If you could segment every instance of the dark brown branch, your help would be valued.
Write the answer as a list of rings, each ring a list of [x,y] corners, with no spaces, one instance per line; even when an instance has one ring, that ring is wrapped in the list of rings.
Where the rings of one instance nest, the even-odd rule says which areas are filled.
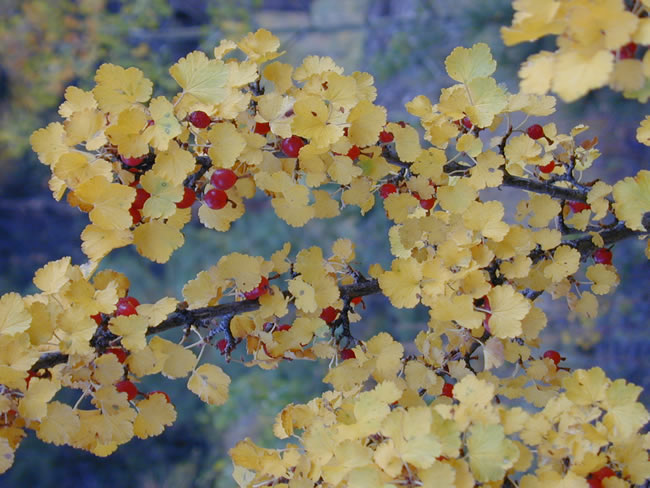
[[[552,197],[559,199],[566,200],[586,202],[587,197],[587,193],[582,191],[553,185],[546,182],[533,180],[510,175],[506,172],[504,172],[503,185],[536,193],[548,194]]]

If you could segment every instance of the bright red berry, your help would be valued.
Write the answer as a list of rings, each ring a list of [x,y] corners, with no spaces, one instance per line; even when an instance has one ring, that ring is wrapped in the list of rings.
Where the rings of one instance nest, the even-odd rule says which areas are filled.
[[[584,202],[576,201],[568,201],[567,203],[572,211],[575,213],[578,213],[584,210],[591,209],[590,205]]]
[[[540,167],[540,171],[543,173],[547,174],[551,173],[554,169],[556,164],[555,165],[555,161],[551,160],[547,165],[541,166]]]
[[[220,350],[221,354],[225,354],[227,348],[228,342],[226,339],[222,339],[218,341],[216,345],[219,350]]]
[[[436,201],[436,197],[433,197],[429,199],[420,199],[420,205],[423,209],[428,210],[429,210],[434,207]]]
[[[118,316],[124,316],[137,315],[136,307],[140,304],[138,300],[133,297],[126,296],[119,299],[117,303],[115,315]]]
[[[541,125],[537,124],[532,124],[534,125],[529,126],[527,130],[527,133],[529,137],[535,140],[539,139],[545,136],[544,131]]]
[[[350,349],[344,349],[340,351],[340,356],[341,360],[355,359],[356,357],[354,350]]]
[[[593,257],[595,262],[601,264],[612,265],[612,256],[613,256],[611,251],[605,248],[599,248],[594,252]]]
[[[350,300],[351,304],[355,305],[355,306],[361,303],[362,304],[364,309],[365,309],[365,302],[364,302],[362,297],[356,297]]]
[[[379,140],[383,143],[389,143],[393,141],[394,139],[394,135],[390,132],[388,132],[384,130],[382,130],[379,134]]]
[[[331,306],[328,306],[321,311],[320,318],[323,320],[328,324],[334,322],[339,313],[339,310]]]
[[[140,164],[141,164],[144,159],[144,157],[143,156],[137,157],[128,157],[120,156],[121,161],[122,160],[123,164],[130,167],[134,167],[139,165]]]
[[[616,473],[609,467],[605,466],[599,470],[590,474],[587,480],[589,484],[590,488],[602,488],[602,480],[609,477],[616,477]]]
[[[265,136],[270,130],[270,124],[268,123],[256,123],[254,129],[254,133]]]
[[[215,170],[211,177],[211,182],[213,186],[217,189],[222,190],[227,190],[234,186],[237,181],[238,177],[233,171],[229,169],[220,168]]]
[[[449,383],[445,383],[442,389],[442,395],[451,398],[453,398],[453,393],[454,385]]]
[[[280,144],[281,150],[289,157],[298,157],[301,148],[305,145],[304,141],[299,137],[294,135],[289,138],[283,139]]]
[[[135,225],[141,222],[142,217],[140,212],[141,211],[132,207],[128,210],[132,218],[132,222],[134,226]]]
[[[381,197],[385,199],[386,198],[391,194],[397,192],[397,186],[392,183],[384,183],[380,188],[379,192]]]
[[[127,358],[127,354],[125,350],[120,348],[108,348],[107,350],[106,348],[106,353],[110,353],[115,355],[120,363],[124,363],[125,362]]]
[[[276,330],[279,331],[286,331],[292,328],[291,324],[284,324],[279,326],[278,326]]]
[[[461,121],[461,123],[465,128],[469,130],[470,129],[474,126],[473,125],[469,117],[465,116]]]
[[[117,391],[126,393],[129,401],[133,400],[137,395],[139,393],[137,388],[131,381],[127,380],[119,381],[115,386]]]
[[[189,114],[188,119],[194,126],[200,129],[206,128],[211,122],[211,120],[207,113],[200,111],[195,111]]]
[[[637,48],[637,44],[633,42],[631,42],[621,47],[619,51],[619,59],[623,60],[626,59],[634,58]]]
[[[544,358],[548,358],[552,360],[555,364],[557,366],[562,359],[561,355],[557,351],[553,350],[548,350],[544,352],[543,357]]]
[[[91,318],[98,324],[96,325],[101,325],[102,323],[102,317],[101,313],[98,313],[94,315],[91,315]]]
[[[156,394],[160,394],[164,396],[167,402],[171,404],[171,400],[169,396],[166,392],[162,391],[153,391],[146,394],[147,398],[151,397],[151,396]]]
[[[191,207],[196,200],[196,195],[195,191],[191,188],[185,187],[183,196],[182,200],[176,203],[177,208],[183,209]]]
[[[228,201],[228,197],[225,191],[213,188],[206,192],[203,197],[204,202],[209,208],[217,210],[225,207]]]
[[[350,159],[355,160],[359,157],[361,151],[360,150],[358,146],[355,145],[351,147],[347,154],[347,155]]]
[[[269,282],[267,277],[263,276],[260,282],[257,287],[249,291],[244,293],[245,298],[251,300],[256,299],[265,294],[269,291]]]
[[[142,209],[145,203],[151,196],[147,191],[141,188],[136,188],[136,195],[134,200],[132,204],[131,203],[131,208],[139,210]]]

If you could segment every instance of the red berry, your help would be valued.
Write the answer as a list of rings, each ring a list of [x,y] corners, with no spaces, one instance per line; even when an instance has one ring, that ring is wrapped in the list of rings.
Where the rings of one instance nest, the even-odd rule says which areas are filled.
[[[146,395],[147,397],[148,398],[155,394],[160,394],[164,396],[167,402],[171,404],[171,400],[169,396],[166,392],[162,391],[154,391],[150,392]]]
[[[91,315],[91,318],[98,324],[96,325],[101,325],[102,323],[102,317],[101,313],[98,313],[94,315]]]
[[[212,175],[210,180],[212,184],[216,189],[223,190],[227,190],[234,186],[237,181],[238,177],[231,169],[218,168]]]
[[[142,217],[139,209],[131,208],[130,207],[129,212],[132,218],[133,225],[135,225],[141,222]]]
[[[294,135],[289,138],[283,139],[280,144],[281,150],[289,157],[298,157],[301,148],[305,145],[304,141],[299,137]]]
[[[136,188],[136,195],[134,200],[131,206],[131,208],[139,210],[142,209],[146,201],[151,195],[145,190],[141,188]]]
[[[220,350],[221,354],[225,354],[228,343],[229,342],[225,339],[221,339],[216,344],[218,349]]]
[[[355,145],[351,147],[347,154],[347,155],[350,159],[355,160],[359,157],[361,151],[360,150],[358,146]]]
[[[389,143],[393,141],[394,139],[394,135],[390,132],[388,132],[384,130],[382,130],[379,134],[379,140],[383,143]]]
[[[126,361],[127,357],[127,353],[124,349],[118,348],[108,348],[107,350],[106,348],[106,353],[110,353],[115,355],[120,363],[124,363]]]
[[[122,160],[123,164],[130,167],[134,167],[139,165],[144,159],[144,157],[143,156],[137,157],[128,157],[120,156],[121,161]]]
[[[633,42],[631,42],[621,47],[619,51],[619,59],[623,60],[632,58],[635,56],[637,48],[637,44]]]
[[[339,310],[331,306],[329,306],[322,310],[322,311],[320,315],[320,318],[326,322],[328,324],[334,322],[339,313]]]
[[[536,140],[541,138],[545,136],[544,131],[541,125],[537,124],[535,124],[528,127],[527,132],[528,136],[533,139]]]
[[[200,129],[206,128],[211,122],[211,120],[207,113],[200,111],[195,111],[188,115],[188,120],[196,127]]]
[[[491,331],[489,325],[489,320],[491,316],[491,314],[489,311],[491,311],[491,308],[489,300],[487,296],[483,296],[483,303],[481,307],[483,310],[487,310],[488,312],[485,312],[485,317],[483,321],[483,325],[487,332],[491,334]]]
[[[595,262],[601,264],[612,265],[612,252],[605,248],[599,248],[594,252],[593,257]]]
[[[548,350],[543,354],[543,358],[548,358],[552,360],[555,364],[557,366],[562,359],[561,355],[557,351],[553,350]]]
[[[540,167],[540,171],[543,173],[547,174],[552,172],[555,167],[555,161],[551,160],[547,165],[541,166]]]
[[[453,398],[453,393],[454,385],[449,383],[445,383],[442,389],[442,395],[451,398]]]
[[[278,326],[276,330],[279,331],[284,331],[288,330],[292,327],[291,324],[285,324]]]
[[[124,380],[119,382],[115,386],[117,391],[126,393],[129,401],[133,400],[137,395],[139,393],[136,386],[132,382],[128,380]]]
[[[429,199],[420,199],[420,206],[426,210],[429,210],[434,207],[436,200],[435,196]]]
[[[397,192],[397,186],[391,183],[384,183],[380,188],[379,192],[381,197],[385,199],[386,198],[391,194]]]
[[[398,124],[400,127],[405,128],[406,128],[406,123],[403,121],[399,121]]]
[[[602,488],[602,480],[609,477],[616,477],[616,473],[609,467],[605,466],[599,470],[590,474],[587,480],[589,484],[590,488]]]
[[[260,282],[257,287],[249,291],[244,293],[245,298],[251,300],[256,299],[265,294],[269,291],[269,283],[268,278],[263,276]]]
[[[470,129],[474,126],[473,125],[469,117],[465,116],[461,121],[462,125],[467,129],[469,130]]]
[[[226,206],[228,201],[228,197],[225,191],[213,188],[204,194],[203,198],[204,202],[209,208],[214,209],[220,209]]]
[[[270,130],[270,124],[268,123],[256,123],[254,129],[254,133],[265,136]]]
[[[25,379],[26,385],[27,390],[29,388],[31,379],[35,377],[38,377],[37,373],[29,370],[28,375]]]
[[[184,194],[182,200],[176,203],[177,208],[183,209],[188,208],[192,206],[196,199],[196,195],[195,191],[191,188],[184,187]]]
[[[341,360],[355,359],[356,357],[354,350],[350,349],[344,349],[340,351],[340,356]]]
[[[578,213],[584,210],[591,209],[590,205],[584,202],[576,201],[568,201],[567,203],[572,211],[575,213]]]
[[[117,303],[115,315],[118,316],[124,316],[137,315],[136,307],[140,304],[138,300],[132,297],[127,296],[119,299]]]
[[[362,297],[356,297],[352,299],[351,298],[351,303],[356,306],[357,305],[360,303],[363,305],[364,311],[365,309],[365,302],[364,302]]]

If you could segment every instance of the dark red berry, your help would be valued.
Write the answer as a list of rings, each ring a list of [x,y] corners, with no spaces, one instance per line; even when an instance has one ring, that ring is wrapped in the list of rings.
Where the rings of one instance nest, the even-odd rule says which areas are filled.
[[[164,396],[167,402],[171,404],[171,400],[169,396],[166,392],[162,391],[154,391],[150,392],[146,395],[147,397],[148,398],[155,394],[160,394]]]
[[[218,341],[216,345],[219,350],[220,350],[221,354],[225,354],[227,348],[228,342],[226,339],[222,339]]]
[[[420,206],[426,210],[429,210],[434,207],[436,200],[435,196],[429,199],[420,199]]]
[[[609,467],[605,466],[599,470],[590,474],[587,480],[589,484],[590,488],[603,488],[602,480],[609,477],[616,477],[616,473]]]
[[[124,349],[118,348],[108,348],[107,350],[106,348],[106,353],[110,353],[115,355],[120,363],[124,363],[126,361],[127,357],[127,353]]]
[[[217,210],[225,207],[228,201],[228,197],[225,191],[213,188],[206,192],[203,197],[204,202],[209,208]]]
[[[207,113],[200,111],[195,111],[189,114],[188,119],[194,126],[200,129],[206,128],[211,124],[211,120]]]
[[[633,42],[631,42],[621,47],[619,51],[619,59],[623,60],[626,59],[634,58],[637,48],[637,44]]]
[[[276,331],[286,331],[290,329],[291,329],[292,325],[290,324],[284,324],[277,327]]]
[[[211,182],[213,186],[217,189],[222,190],[227,190],[234,186],[237,181],[238,177],[233,171],[229,169],[220,168],[215,170],[211,177]]]
[[[283,139],[280,144],[281,150],[289,157],[298,157],[301,148],[305,145],[304,141],[299,137],[294,135],[289,138]]]
[[[91,318],[98,324],[96,325],[101,325],[103,320],[102,321],[102,317],[101,313],[98,313],[94,315],[91,315]]]
[[[138,300],[132,297],[127,296],[119,299],[117,303],[115,315],[118,316],[125,316],[136,315],[137,313],[136,307],[140,304]]]
[[[256,123],[254,129],[254,133],[265,136],[270,130],[270,124],[268,123]]]
[[[360,150],[358,146],[355,145],[351,147],[347,154],[347,155],[350,159],[355,160],[359,157],[361,151]]]
[[[355,306],[361,303],[363,307],[364,311],[366,307],[362,297],[356,297],[350,300],[351,304],[355,305]]]
[[[339,310],[331,306],[329,306],[322,310],[320,317],[323,320],[328,324],[334,322],[339,313]]]
[[[483,325],[486,330],[489,333],[491,333],[489,326],[489,320],[491,316],[491,308],[489,300],[487,296],[483,296],[483,302],[481,306],[482,309],[488,311],[486,312],[485,313],[485,317],[483,321]]]
[[[344,349],[340,351],[340,356],[341,360],[355,359],[356,357],[354,350],[350,349]]]
[[[547,165],[541,166],[540,167],[540,171],[543,173],[548,174],[552,172],[554,170],[555,166],[555,161],[551,160]]]
[[[151,195],[145,190],[141,188],[136,188],[136,195],[131,207],[138,210],[142,209],[147,199],[149,199]]]
[[[136,386],[132,382],[128,380],[124,380],[119,382],[115,386],[117,391],[126,393],[129,401],[133,400],[137,395],[139,393]]]
[[[555,364],[557,366],[562,359],[561,355],[557,351],[553,350],[548,350],[544,352],[543,357],[544,358],[548,358],[552,360]]]
[[[532,124],[534,125],[529,126],[527,130],[527,133],[529,137],[535,140],[539,139],[545,136],[544,131],[541,125],[537,124]]]
[[[584,202],[576,201],[568,201],[567,203],[572,211],[575,213],[578,213],[584,210],[591,209],[590,205]]]
[[[391,183],[384,183],[380,188],[379,192],[381,197],[385,199],[386,198],[391,194],[397,192],[397,186]]]
[[[140,212],[141,211],[132,207],[128,210],[132,218],[133,225],[135,225],[141,222],[142,217]]]
[[[406,128],[406,123],[403,121],[399,121],[398,124],[400,127],[405,128]]]
[[[183,209],[188,208],[192,206],[196,199],[196,195],[195,191],[191,188],[185,187],[183,196],[182,200],[176,203],[177,208]]]
[[[268,278],[263,276],[260,282],[257,287],[249,291],[244,293],[245,298],[251,300],[256,299],[265,294],[269,291],[269,283]]]
[[[384,130],[382,130],[379,134],[379,140],[383,143],[389,143],[393,141],[394,139],[394,135],[390,132],[388,132]]]
[[[461,123],[465,128],[469,130],[470,129],[474,126],[473,125],[469,117],[465,116],[461,121]]]
[[[599,248],[594,252],[593,257],[595,262],[601,264],[612,265],[612,259],[613,255],[611,251],[605,248]]]
[[[122,160],[123,164],[130,167],[134,167],[139,165],[144,160],[144,156],[136,157],[128,157],[120,156],[121,161]]]
[[[453,398],[453,393],[454,385],[449,383],[445,383],[442,389],[442,395],[451,398]]]

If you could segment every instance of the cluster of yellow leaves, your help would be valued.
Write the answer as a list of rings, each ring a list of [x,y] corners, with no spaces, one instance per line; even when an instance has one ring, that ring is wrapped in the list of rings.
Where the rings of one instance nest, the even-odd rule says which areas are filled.
[[[237,444],[230,452],[235,467],[234,477],[240,487],[283,486],[365,487],[374,486],[473,487],[477,483],[493,483],[498,487],[504,479],[521,479],[522,486],[547,486],[551,480],[571,486],[587,487],[586,476],[607,465],[621,472],[620,486],[643,483],[650,475],[650,462],[647,457],[650,438],[638,432],[650,418],[648,412],[637,399],[641,389],[622,380],[609,381],[599,367],[570,373],[558,369],[550,359],[525,358],[523,374],[501,377],[486,372],[475,374],[458,362],[446,359],[441,363],[430,356],[431,338],[422,336],[418,342],[422,356],[403,358],[403,347],[387,334],[383,333],[354,348],[356,357],[345,361],[332,370],[324,380],[336,388],[305,404],[290,404],[277,415],[273,433],[280,439],[291,439],[284,448],[276,450],[259,448],[249,438]],[[445,382],[454,384],[452,398],[441,393]],[[525,398],[515,406],[509,399]],[[437,371],[445,371],[443,380]]]

